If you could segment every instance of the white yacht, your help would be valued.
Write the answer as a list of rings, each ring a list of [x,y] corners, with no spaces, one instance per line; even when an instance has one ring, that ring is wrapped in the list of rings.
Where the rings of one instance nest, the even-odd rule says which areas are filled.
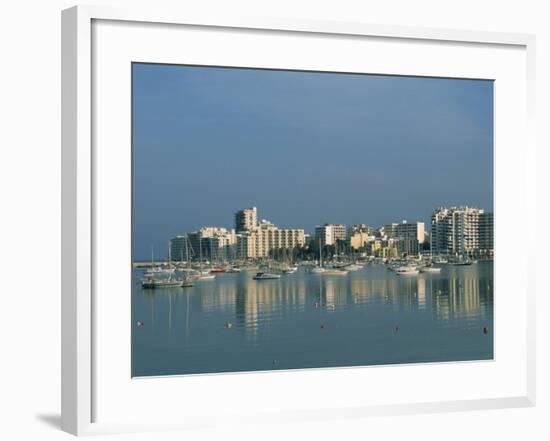
[[[165,279],[157,279],[150,277],[148,277],[141,280],[141,284],[142,288],[147,289],[167,288],[180,287],[191,287],[194,285],[190,280],[173,278],[172,277]]]
[[[296,266],[290,266],[283,268],[281,271],[285,274],[290,274],[295,273],[298,269],[298,267]]]
[[[420,269],[420,272],[425,273],[437,273],[441,272],[441,268],[440,267],[430,266],[425,266]]]
[[[231,267],[226,270],[227,273],[240,273],[242,272],[241,268],[237,267]]]
[[[252,278],[255,280],[265,280],[276,279],[280,279],[281,275],[277,274],[262,272],[257,272],[255,276]]]
[[[412,266],[402,266],[394,269],[395,274],[400,275],[417,275],[419,272],[419,270]]]

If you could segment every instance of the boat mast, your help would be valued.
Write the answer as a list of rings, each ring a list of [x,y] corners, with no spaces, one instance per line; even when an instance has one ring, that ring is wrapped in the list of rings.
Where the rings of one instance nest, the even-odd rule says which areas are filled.
[[[322,252],[321,239],[319,236],[319,254],[320,258],[319,263],[320,268],[322,268],[323,264],[322,266]]]
[[[202,274],[203,267],[202,250],[202,233],[199,232],[199,248],[200,270]]]
[[[187,266],[189,269],[189,263],[190,265],[189,258],[189,252],[188,235],[186,235],[186,242],[185,240],[186,246],[186,256]]]

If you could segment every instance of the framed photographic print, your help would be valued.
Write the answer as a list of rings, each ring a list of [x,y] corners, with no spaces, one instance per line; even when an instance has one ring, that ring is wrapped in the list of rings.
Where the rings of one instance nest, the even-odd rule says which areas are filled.
[[[151,12],[76,7],[63,11],[63,429],[76,434],[221,425],[241,417],[272,421],[534,405],[534,303],[532,255],[509,246],[511,232],[535,206],[531,118],[533,89],[533,36],[370,25],[249,19],[157,15]]]

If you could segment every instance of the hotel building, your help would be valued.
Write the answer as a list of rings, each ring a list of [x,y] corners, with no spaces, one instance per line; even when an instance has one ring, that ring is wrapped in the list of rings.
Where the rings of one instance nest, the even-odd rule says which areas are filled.
[[[410,255],[419,253],[422,245],[425,240],[425,224],[422,222],[414,222],[410,223],[404,220],[400,223],[395,223],[384,225],[384,235],[389,239],[394,239],[399,254],[403,255],[404,254]]]
[[[187,260],[188,256],[189,247],[187,243],[187,236],[183,235],[179,235],[172,238],[169,242],[169,259],[175,261],[183,261]]]
[[[297,246],[302,247],[305,243],[305,235],[303,229],[283,229],[278,227],[271,222],[266,220],[257,221],[257,211],[254,206],[253,208],[242,210],[236,213],[235,218],[235,224],[237,232],[236,237],[236,256],[243,259],[252,259],[269,257],[271,251],[284,249],[291,250]]]
[[[432,238],[431,249],[433,254],[443,254],[460,255],[473,254],[477,255],[482,254],[489,255],[493,254],[493,213],[485,213],[483,209],[468,207],[440,207],[432,212]]]
[[[200,259],[201,255],[203,260],[224,260],[233,256],[235,252],[236,238],[235,231],[220,227],[204,227],[197,231],[188,234],[190,254],[194,259]]]
[[[320,242],[322,248],[327,245],[332,245],[336,244],[338,240],[345,241],[347,236],[346,231],[346,226],[342,224],[323,224],[325,225],[315,227],[315,240],[317,244]]]
[[[235,213],[235,231],[238,233],[254,230],[257,226],[258,222],[257,217],[257,207],[246,208]]]

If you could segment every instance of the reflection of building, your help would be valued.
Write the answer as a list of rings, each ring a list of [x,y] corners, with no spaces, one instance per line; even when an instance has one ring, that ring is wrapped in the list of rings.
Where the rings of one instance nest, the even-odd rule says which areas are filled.
[[[448,208],[442,207],[435,210],[432,215],[432,252],[435,254],[492,254],[493,246],[493,217],[492,213],[485,213],[483,209],[468,207],[454,207]]]
[[[339,239],[343,241],[346,239],[346,226],[342,224],[323,224],[325,225],[315,227],[315,239],[318,244],[320,242],[322,247],[329,245],[335,245]]]

